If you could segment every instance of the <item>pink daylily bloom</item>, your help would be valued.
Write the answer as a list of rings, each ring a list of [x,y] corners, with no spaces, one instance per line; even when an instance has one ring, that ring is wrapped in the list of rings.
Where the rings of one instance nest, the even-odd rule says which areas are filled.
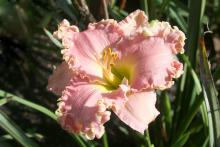
[[[64,62],[62,64],[57,67],[56,68],[53,73],[53,75],[49,77],[48,82],[48,89],[58,95],[61,95],[63,90],[64,90],[67,85],[69,85],[70,79],[71,79],[73,74],[74,74],[74,71],[69,69],[68,63]]]
[[[182,64],[178,61],[174,55],[174,50],[176,53],[176,48],[171,48],[176,45],[174,40],[165,40],[166,36],[145,36],[145,34],[137,34],[131,38],[127,38],[122,41],[124,42],[119,43],[118,48],[123,56],[121,60],[123,62],[130,61],[131,62],[129,66],[132,66],[134,71],[131,76],[130,80],[132,88],[141,89],[145,88],[148,89],[160,89],[162,90],[166,88],[170,88],[173,83],[172,78],[178,78],[182,73]],[[117,63],[116,66],[117,68]]]
[[[183,33],[176,27],[171,27],[169,23],[156,21],[148,22],[148,18],[143,11],[137,10],[118,23],[110,19],[101,21],[97,23],[90,24],[87,30],[80,32],[76,26],[70,26],[69,22],[65,20],[60,24],[58,30],[54,34],[57,38],[62,40],[64,48],[61,52],[63,55],[64,62],[59,66],[49,78],[48,83],[48,89],[56,94],[62,96],[59,100],[57,113],[59,121],[62,127],[70,132],[83,134],[88,139],[100,138],[104,132],[104,123],[110,119],[111,110],[126,124],[138,132],[143,133],[150,123],[157,117],[159,113],[155,106],[156,102],[156,89],[162,90],[171,87],[173,83],[173,78],[178,78],[183,72],[183,65],[176,59],[176,54],[185,52],[183,48],[185,37]]]
[[[82,82],[76,85],[72,80],[73,84],[74,85],[67,86],[65,90],[64,89],[63,94],[59,103],[59,108],[57,111],[57,113],[59,117],[60,122],[63,128],[76,133],[83,133],[87,138],[91,138],[91,139],[96,137],[99,138],[103,135],[104,131],[104,129],[103,124],[110,119],[110,111],[106,111],[107,107],[103,104],[102,99],[102,95],[101,90],[100,90],[94,85]]]

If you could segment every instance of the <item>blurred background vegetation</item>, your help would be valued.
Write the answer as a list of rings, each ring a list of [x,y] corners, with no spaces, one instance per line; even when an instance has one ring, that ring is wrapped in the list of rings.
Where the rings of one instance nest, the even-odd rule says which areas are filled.
[[[25,147],[43,146],[47,147],[94,146],[102,146],[106,147],[110,146],[153,147],[179,147],[183,146],[191,147],[220,146],[220,116],[218,100],[218,92],[220,88],[220,0],[121,0],[0,0],[0,146],[3,147],[27,146]],[[52,73],[53,67],[61,62],[61,55],[59,46],[59,42],[52,37],[51,33],[57,29],[57,25],[62,19],[66,18],[73,24],[79,26],[82,31],[87,27],[88,23],[98,21],[104,18],[111,18],[120,20],[136,9],[140,9],[144,10],[151,20],[157,19],[161,21],[169,21],[172,25],[176,25],[185,33],[187,38],[185,47],[186,53],[177,57],[184,63],[184,73],[171,89],[158,93],[157,107],[161,113],[155,122],[151,123],[148,131],[143,135],[139,134],[128,127],[113,116],[112,120],[106,124],[106,133],[101,140],[87,141],[83,137],[65,132],[56,122],[56,117],[53,112],[56,110],[57,97],[46,90],[48,76]]]

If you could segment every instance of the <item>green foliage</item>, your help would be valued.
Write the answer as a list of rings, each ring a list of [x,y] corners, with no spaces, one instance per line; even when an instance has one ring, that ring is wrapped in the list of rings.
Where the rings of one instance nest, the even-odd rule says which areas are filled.
[[[14,138],[22,145],[25,147],[38,147],[38,145],[27,137],[21,129],[7,116],[4,112],[0,111],[0,126],[5,130]]]
[[[107,1],[107,7],[103,7],[103,0],[51,0],[47,1],[41,0],[0,0],[0,71],[1,75],[0,82],[0,95],[0,126],[3,133],[0,132],[0,146],[12,146],[17,145],[16,142],[24,146],[38,146],[37,144],[44,146],[71,146],[70,144],[83,147],[92,146],[102,146],[106,147],[115,146],[130,146],[163,147],[170,146],[174,147],[189,146],[220,146],[220,116],[217,90],[219,85],[216,84],[220,77],[220,67],[216,60],[217,56],[214,50],[205,45],[206,40],[199,45],[199,40],[204,34],[204,27],[209,22],[211,30],[220,29],[220,6],[218,0],[212,0],[208,1],[204,0],[144,0],[135,1],[127,0],[117,0]],[[30,113],[42,118],[51,120],[47,124],[52,125],[57,123],[57,119],[54,113],[57,98],[53,95],[46,91],[47,80],[48,76],[52,71],[53,65],[61,62],[60,51],[62,47],[61,43],[53,37],[52,32],[57,29],[57,25],[62,19],[66,18],[73,24],[79,26],[81,30],[85,29],[89,22],[97,21],[102,17],[106,18],[109,13],[109,18],[121,20],[135,9],[142,9],[149,16],[149,20],[157,19],[161,21],[169,21],[172,25],[176,25],[185,33],[187,38],[185,47],[186,53],[177,57],[184,63],[184,73],[172,89],[158,93],[158,100],[157,107],[161,113],[159,117],[149,126],[149,130],[145,132],[145,135],[141,135],[126,126],[113,117],[112,122],[106,126],[106,133],[101,140],[89,141],[79,135],[63,132],[59,139],[60,144],[54,143],[56,135],[52,132],[50,136],[47,136],[42,133],[42,137],[45,141],[39,141],[36,136],[29,134],[37,134],[38,131],[42,131],[38,126],[33,125],[29,128],[22,127],[21,122],[26,118],[15,118],[17,114],[15,110],[24,106],[30,108],[22,110],[22,113]],[[68,138],[68,142],[64,145],[62,139]],[[212,53],[208,59],[207,50]],[[62,128],[54,128],[60,132]],[[45,116],[39,116],[41,112]],[[53,141],[48,144],[49,139]],[[217,64],[216,66],[211,66],[212,64]],[[36,113],[30,110],[36,111],[40,113]]]
[[[220,112],[218,98],[218,93],[215,87],[215,86],[211,72],[209,68],[209,64],[208,62],[205,44],[203,39],[201,40],[200,49],[200,64],[202,65],[200,68],[201,76],[201,80],[204,88],[203,93],[205,100],[207,108],[208,115],[209,121],[209,128],[210,142],[210,146],[219,146],[220,144],[220,128],[219,130],[220,122]]]

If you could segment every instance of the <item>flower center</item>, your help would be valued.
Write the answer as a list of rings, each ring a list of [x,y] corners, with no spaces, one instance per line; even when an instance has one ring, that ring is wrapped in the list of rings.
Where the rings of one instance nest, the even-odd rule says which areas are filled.
[[[105,49],[102,55],[101,62],[101,64],[103,72],[103,79],[104,85],[107,89],[114,90],[112,89],[117,89],[119,85],[120,84],[122,79],[121,79],[115,75],[112,71],[112,69],[115,64],[118,60],[119,59],[118,57],[118,53],[111,50],[113,49],[109,48],[107,49]]]
[[[131,58],[124,58],[119,60],[118,52],[112,51],[113,50],[111,48],[105,49],[99,62],[102,68],[103,74],[103,79],[97,83],[103,86],[107,89],[109,90],[113,90],[117,89],[123,80],[126,79],[130,82],[132,77],[133,77],[134,69],[132,65],[132,61]]]

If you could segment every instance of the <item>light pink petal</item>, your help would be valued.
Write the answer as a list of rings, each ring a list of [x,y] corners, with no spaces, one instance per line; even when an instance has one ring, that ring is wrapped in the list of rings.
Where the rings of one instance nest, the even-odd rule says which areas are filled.
[[[53,74],[49,77],[48,81],[48,85],[47,88],[51,91],[58,95],[61,95],[62,93],[62,92],[69,83],[71,78],[72,78],[74,74],[73,70],[71,70],[66,62],[64,62],[56,68],[53,72]]]
[[[48,90],[49,90],[58,95],[61,95],[63,90],[67,87],[66,86],[70,84],[71,81],[72,83],[72,85],[78,85],[84,83],[88,83],[90,82],[90,78],[83,72],[79,71],[73,71],[73,70],[69,68],[68,64],[65,62],[63,62],[63,63],[56,67],[56,68],[53,72],[53,73],[48,79],[48,87],[47,85]]]
[[[156,99],[156,94],[153,92],[137,92],[139,93],[135,93],[128,96],[128,101],[117,110],[117,109],[114,111],[116,114],[122,121],[135,130],[143,134],[145,129],[149,128],[148,127],[148,124],[154,120],[158,115],[159,113],[155,107]]]
[[[78,32],[79,32],[79,28],[78,27],[74,25],[70,26],[70,23],[65,19],[59,24],[57,32],[56,30],[53,35],[57,38],[59,39],[63,39],[63,38],[71,36],[71,34]]]
[[[120,22],[119,23],[120,26],[126,36],[129,36],[135,34],[139,32],[142,32],[144,26],[145,27],[148,23],[148,18],[145,14],[145,12],[140,10],[137,10],[128,15],[125,19]]]
[[[177,59],[175,55],[178,52],[182,52],[183,48],[184,42],[182,42],[184,37],[182,33],[176,33],[176,29],[171,29],[168,27],[160,31],[156,30],[151,30],[151,37],[143,33],[140,33],[132,37],[128,37],[121,41],[118,47],[121,52],[122,56],[121,62],[128,63],[130,67],[134,68],[130,82],[131,84],[131,88],[139,89],[161,89],[170,88],[173,84],[173,78],[179,77],[183,72],[183,68],[182,64]]]
[[[77,85],[73,81],[73,85],[67,86],[60,99],[60,101],[58,105],[59,107],[56,113],[57,113],[59,121],[60,122],[62,127],[68,131],[72,133],[80,133],[86,137],[88,139],[100,138],[103,134],[104,132],[104,128],[103,124],[109,120],[110,118],[110,112],[106,110],[107,106],[103,103],[102,94],[101,96],[100,89],[95,85],[89,85],[86,83],[82,84],[82,83]]]
[[[109,104],[111,100],[111,106],[113,111],[122,121],[135,130],[141,133],[144,133],[144,130],[147,129],[149,123],[153,121],[157,116],[159,113],[155,107],[156,101],[156,93],[152,91],[146,92],[138,92],[133,90],[129,90],[129,88],[124,85],[121,85],[117,90],[111,93],[105,94],[103,94],[103,97],[105,97],[105,103]]]
[[[91,24],[89,25],[88,29],[82,32],[78,32],[78,31],[75,26],[71,26],[65,20],[61,24],[57,32],[55,32],[55,36],[59,37],[62,41],[64,48],[62,51],[63,57],[67,63],[68,63],[71,68],[83,71],[92,76],[103,77],[102,68],[100,65],[100,59],[102,58],[102,54],[104,50],[120,39],[122,32],[117,24],[117,22],[113,20],[103,20],[97,23]]]
[[[160,22],[156,20],[155,20],[151,22],[143,29],[143,34],[148,37],[160,37],[164,39],[164,40],[170,48],[174,54],[181,53],[185,52],[184,51],[184,47],[183,49],[185,42],[185,34],[181,31],[175,26],[172,28],[170,24],[167,22]]]

